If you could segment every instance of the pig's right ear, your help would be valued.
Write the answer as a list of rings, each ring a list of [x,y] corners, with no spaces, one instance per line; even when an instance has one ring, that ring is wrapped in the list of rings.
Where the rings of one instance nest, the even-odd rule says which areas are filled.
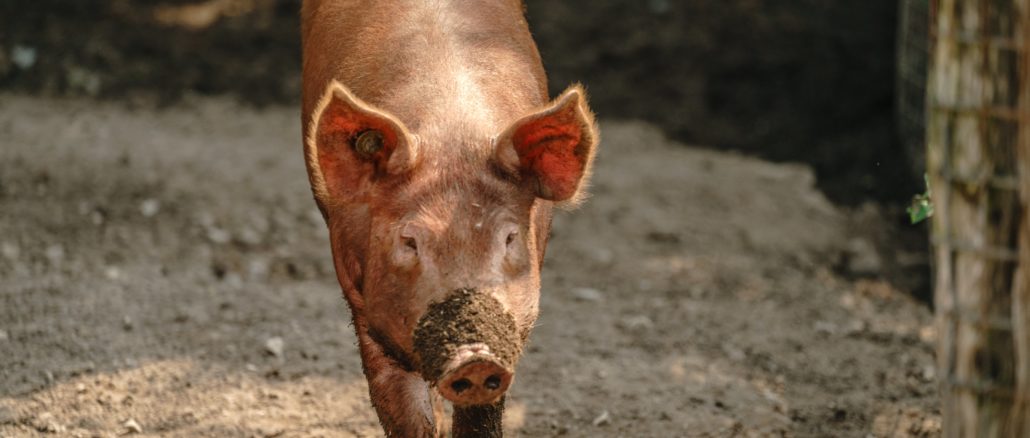
[[[404,174],[416,164],[418,145],[417,140],[397,118],[362,101],[341,84],[334,80],[330,85],[316,108],[308,129],[308,137],[305,142],[307,167],[316,198],[329,205],[359,197],[365,193],[370,183],[379,176]]]
[[[584,195],[584,187],[589,176],[599,134],[593,116],[587,105],[585,92],[580,85],[573,85],[548,105],[517,120],[494,140],[496,146],[495,161],[505,173],[518,175],[526,186],[541,198],[557,202],[564,206],[574,206]]]

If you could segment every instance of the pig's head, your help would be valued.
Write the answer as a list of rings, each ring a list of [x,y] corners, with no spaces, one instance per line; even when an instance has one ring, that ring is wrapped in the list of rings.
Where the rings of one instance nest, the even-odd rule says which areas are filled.
[[[455,404],[470,405],[493,403],[503,395],[512,379],[514,368],[538,312],[540,270],[549,227],[551,203],[573,203],[581,197],[596,145],[597,131],[581,88],[575,85],[548,105],[525,114],[490,135],[426,126],[410,131],[399,118],[365,103],[334,81],[316,109],[309,125],[306,149],[310,181],[329,228],[337,274],[353,312],[356,324],[400,366],[418,373]]]

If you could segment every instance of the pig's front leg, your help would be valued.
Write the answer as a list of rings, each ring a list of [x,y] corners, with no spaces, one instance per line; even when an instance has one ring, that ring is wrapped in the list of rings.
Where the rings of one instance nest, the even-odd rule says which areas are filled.
[[[431,394],[429,385],[416,373],[407,371],[395,360],[385,354],[381,346],[370,337],[360,324],[356,323],[364,371],[368,382],[371,401],[386,433],[387,437],[409,438],[442,437],[443,426],[439,420],[442,413],[442,403]]]
[[[454,406],[452,438],[501,438],[503,434],[503,420],[504,398],[492,405],[468,406],[463,407],[459,406]]]

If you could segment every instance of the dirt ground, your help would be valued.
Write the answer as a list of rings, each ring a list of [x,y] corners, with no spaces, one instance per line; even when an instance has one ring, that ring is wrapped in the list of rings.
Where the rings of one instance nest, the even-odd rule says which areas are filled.
[[[107,436],[133,433],[146,436],[221,437],[381,436],[369,403],[347,311],[332,272],[326,230],[310,197],[300,152],[298,111],[288,106],[255,109],[217,98],[189,98],[169,108],[78,100],[51,100],[0,94],[0,436]],[[520,436],[627,437],[795,436],[800,437],[937,437],[940,428],[929,310],[883,278],[892,263],[918,254],[878,254],[875,246],[883,221],[874,207],[845,211],[832,206],[815,188],[810,169],[677,145],[645,122],[602,120],[603,139],[590,201],[577,211],[557,216],[545,271],[541,315],[509,398],[505,428]]]

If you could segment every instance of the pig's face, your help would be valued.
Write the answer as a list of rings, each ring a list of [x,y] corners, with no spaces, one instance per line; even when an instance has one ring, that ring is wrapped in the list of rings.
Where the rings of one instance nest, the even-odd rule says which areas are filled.
[[[370,338],[404,368],[419,372],[454,403],[481,404],[498,400],[510,382],[516,360],[537,316],[542,258],[552,202],[574,202],[589,171],[597,133],[578,86],[565,93],[551,105],[526,115],[492,138],[470,138],[412,134],[395,118],[363,103],[338,84],[333,84],[315,115],[307,143],[308,169],[316,199],[327,219],[337,271],[358,325],[363,323]]]
[[[448,365],[463,345],[480,344],[480,358],[497,362],[498,393],[508,382],[516,358],[537,315],[539,291],[539,260],[533,216],[535,197],[515,185],[483,172],[463,176],[441,171],[420,183],[413,182],[401,191],[407,193],[372,211],[369,255],[366,262],[363,296],[371,336],[414,370],[419,370],[427,380],[436,382],[467,360]],[[467,320],[468,326],[429,341],[418,339],[445,330],[446,321],[436,321],[427,313],[431,304],[446,302],[460,291],[477,301],[455,302],[452,309],[442,309],[445,320],[452,320],[473,310],[469,307],[479,303],[478,320]],[[473,377],[464,376],[472,387]],[[495,356],[506,352],[506,360]]]
[[[441,300],[457,289],[470,289],[493,296],[514,319],[521,338],[536,318],[539,289],[539,258],[532,212],[535,199],[531,194],[486,172],[454,174],[440,169],[420,169],[418,178],[401,189],[399,194],[371,209],[370,243],[363,286],[367,316],[378,335],[406,352],[412,351],[414,328],[430,304]]]

